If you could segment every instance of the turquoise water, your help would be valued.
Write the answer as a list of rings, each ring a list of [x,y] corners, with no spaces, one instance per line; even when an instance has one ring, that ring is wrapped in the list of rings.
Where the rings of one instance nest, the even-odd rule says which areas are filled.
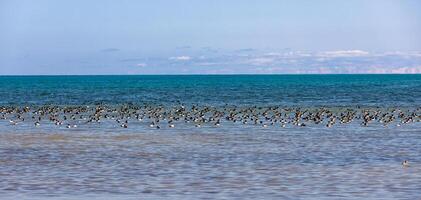
[[[82,105],[100,103],[112,104],[135,103],[174,104],[178,101],[185,103],[212,105],[222,105],[226,104],[239,105],[249,105],[318,106],[322,105],[337,106],[363,105],[370,106],[421,106],[421,75],[186,75],[184,76],[0,76],[0,82],[2,86],[0,90],[0,105],[54,104],[65,105]]]
[[[241,199],[421,199],[421,75],[270,75],[214,76],[0,76],[0,109],[0,179],[0,199]],[[197,103],[199,110],[208,109],[206,116],[216,111],[225,113],[219,127],[209,122],[198,127],[196,121],[182,119],[173,123],[175,127],[169,127],[169,117],[179,112],[180,104],[184,104],[188,110],[180,113],[201,115],[190,106]],[[323,112],[324,121],[319,124],[304,119],[311,112],[320,111],[320,105],[337,116],[337,124],[327,128],[327,113]],[[258,114],[263,123],[244,123],[244,112],[238,115],[239,121],[224,118],[241,109],[251,109]],[[265,118],[274,116],[274,110],[281,112],[288,123],[283,127],[279,121],[271,125]],[[300,119],[307,126],[296,126],[293,122],[297,110],[308,111]],[[86,122],[98,108],[101,118],[100,122]],[[345,114],[353,113],[357,115],[349,122],[339,123]],[[155,116],[160,119],[161,129],[149,126]],[[361,124],[366,110],[373,119],[366,125]],[[120,116],[122,121],[127,120],[128,128],[121,128]],[[50,118],[63,120],[63,124],[57,125]],[[146,116],[140,122],[135,116],[139,113]],[[403,160],[409,160],[409,168],[401,165]],[[393,113],[394,121],[385,123]],[[31,110],[22,112],[25,106],[29,106]],[[274,109],[266,115],[267,108]],[[80,109],[68,111],[69,107]],[[72,126],[66,129],[67,122]],[[41,125],[34,125],[38,120]]]

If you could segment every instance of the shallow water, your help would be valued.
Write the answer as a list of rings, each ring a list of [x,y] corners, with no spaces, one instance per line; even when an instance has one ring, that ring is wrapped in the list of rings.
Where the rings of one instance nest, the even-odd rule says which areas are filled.
[[[387,127],[380,126],[361,127],[357,125],[339,125],[329,129],[321,126],[280,128],[272,127],[226,125],[219,128],[208,127],[179,129],[145,130],[141,132],[128,129],[120,129],[115,132],[92,133],[81,130],[60,130],[46,132],[41,129],[23,132],[13,130],[0,134],[0,178],[0,195],[6,199],[23,198],[27,197],[43,199],[47,198],[62,199],[80,197],[124,199],[131,198],[143,198],[192,199],[203,198],[274,199],[278,198],[291,199],[336,199],[340,198],[381,199],[416,199],[421,197],[421,135],[419,124],[414,123],[398,127],[393,126]],[[406,159],[410,161],[410,167],[402,167],[401,162]]]

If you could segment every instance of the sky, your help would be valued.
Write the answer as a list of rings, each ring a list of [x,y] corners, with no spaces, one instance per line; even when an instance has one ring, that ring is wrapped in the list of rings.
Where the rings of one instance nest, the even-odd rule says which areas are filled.
[[[350,0],[346,1],[328,0],[178,0],[89,0],[58,1],[54,0],[0,0],[0,75],[34,75],[113,74],[283,74],[356,73],[421,73],[421,0]]]

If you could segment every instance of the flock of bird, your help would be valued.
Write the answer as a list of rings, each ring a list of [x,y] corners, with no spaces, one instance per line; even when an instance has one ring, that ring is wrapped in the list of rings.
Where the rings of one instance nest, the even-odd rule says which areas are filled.
[[[32,123],[36,127],[45,124],[53,124],[61,127],[72,128],[76,128],[80,125],[91,123],[115,122],[119,127],[127,128],[135,121],[142,121],[149,125],[149,127],[159,129],[163,127],[175,128],[178,123],[190,123],[197,127],[208,125],[217,127],[224,123],[229,123],[250,124],[264,127],[277,126],[283,127],[290,126],[302,127],[311,124],[316,124],[325,126],[329,128],[337,124],[347,124],[353,122],[359,123],[362,126],[367,126],[371,123],[380,123],[386,126],[393,124],[397,126],[408,123],[421,122],[421,108],[409,109],[405,109],[391,108],[387,109],[381,108],[307,108],[287,108],[275,106],[268,107],[248,106],[250,107],[226,106],[217,107],[192,105],[188,106],[182,104],[174,106],[168,107],[153,105],[132,105],[110,106],[103,105],[89,106],[55,106],[51,105],[31,107],[7,106],[0,107],[0,120],[9,120],[9,125],[17,125],[21,123]]]

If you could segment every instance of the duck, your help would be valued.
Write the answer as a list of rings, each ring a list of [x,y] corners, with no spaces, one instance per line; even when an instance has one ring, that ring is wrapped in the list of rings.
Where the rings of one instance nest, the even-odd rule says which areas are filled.
[[[402,163],[402,166],[405,167],[409,167],[409,161],[408,160],[404,160]]]
[[[17,125],[18,123],[12,120],[9,120],[10,124],[13,125]]]

